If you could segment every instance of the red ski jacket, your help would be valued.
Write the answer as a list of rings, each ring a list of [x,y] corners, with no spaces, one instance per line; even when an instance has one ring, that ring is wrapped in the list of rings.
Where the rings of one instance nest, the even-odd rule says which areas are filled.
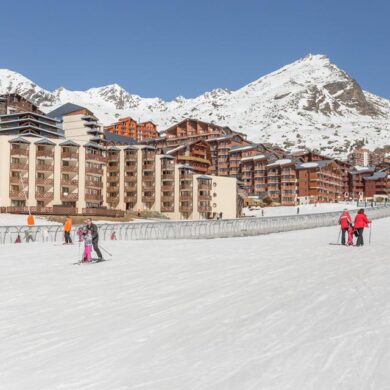
[[[369,223],[371,223],[371,221],[367,218],[366,214],[362,213],[364,214],[357,214],[354,221],[354,227],[357,228],[364,228],[368,227]]]
[[[341,215],[339,219],[339,224],[341,225],[341,229],[347,229],[349,226],[351,222],[352,224],[352,219],[350,215],[347,211],[344,211]]]

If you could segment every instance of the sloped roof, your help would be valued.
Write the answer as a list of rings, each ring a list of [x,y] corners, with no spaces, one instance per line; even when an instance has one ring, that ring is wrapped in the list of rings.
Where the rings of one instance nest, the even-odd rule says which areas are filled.
[[[387,177],[387,173],[385,172],[379,171],[381,172],[376,172],[371,176],[363,177],[363,180],[368,181],[366,180],[370,181],[375,180],[382,179]]]
[[[132,145],[137,144],[137,141],[129,137],[116,134],[108,131],[104,131],[104,138],[108,141],[110,141],[116,143],[128,145]]]
[[[76,141],[71,140],[67,140],[65,141],[61,143],[60,142],[60,146],[75,146],[79,147],[80,145],[75,142]]]
[[[27,140],[22,137],[17,137],[8,141],[11,143],[19,143],[30,144],[31,142]]]
[[[65,103],[65,104],[50,112],[47,115],[52,118],[60,118],[65,115],[76,111],[82,110],[87,108],[71,103]]]
[[[46,145],[56,145],[55,143],[46,138],[41,138],[41,139],[35,142],[35,144]]]

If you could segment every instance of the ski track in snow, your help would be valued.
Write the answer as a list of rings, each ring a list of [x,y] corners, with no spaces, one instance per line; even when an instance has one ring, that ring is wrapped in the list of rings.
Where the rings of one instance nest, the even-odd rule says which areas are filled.
[[[281,389],[389,389],[390,365],[390,275],[388,234],[390,219],[373,221],[372,244],[362,248],[328,245],[337,241],[338,227],[324,228],[254,237],[190,241],[119,241],[102,243],[114,256],[113,260],[98,265],[72,266],[78,257],[79,245],[58,247],[51,244],[13,244],[0,246],[0,389],[5,390],[41,390],[214,389],[218,390]],[[368,245],[368,230],[364,235]]]

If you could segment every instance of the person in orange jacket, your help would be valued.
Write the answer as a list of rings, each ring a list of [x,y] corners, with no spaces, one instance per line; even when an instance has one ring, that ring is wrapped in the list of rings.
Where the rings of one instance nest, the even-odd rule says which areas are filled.
[[[70,216],[67,216],[64,223],[64,230],[65,244],[72,244],[71,234],[72,224],[72,218],[71,220]]]
[[[30,227],[31,226],[35,225],[35,220],[33,215],[31,214],[29,214],[27,218],[27,223]]]
[[[357,241],[356,246],[362,246],[364,245],[363,234],[364,228],[367,228],[371,222],[367,217],[365,213],[364,214],[364,209],[360,209],[357,214],[354,221],[354,227],[357,232]]]

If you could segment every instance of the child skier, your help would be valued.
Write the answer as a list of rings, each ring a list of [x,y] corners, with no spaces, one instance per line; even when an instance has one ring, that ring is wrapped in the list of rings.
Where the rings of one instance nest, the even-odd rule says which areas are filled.
[[[352,224],[349,224],[348,231],[348,238],[347,245],[349,246],[353,246],[353,239],[355,231],[355,230]]]
[[[92,262],[92,237],[91,232],[86,229],[85,229],[83,234],[84,246],[84,251],[83,255],[82,262]]]

